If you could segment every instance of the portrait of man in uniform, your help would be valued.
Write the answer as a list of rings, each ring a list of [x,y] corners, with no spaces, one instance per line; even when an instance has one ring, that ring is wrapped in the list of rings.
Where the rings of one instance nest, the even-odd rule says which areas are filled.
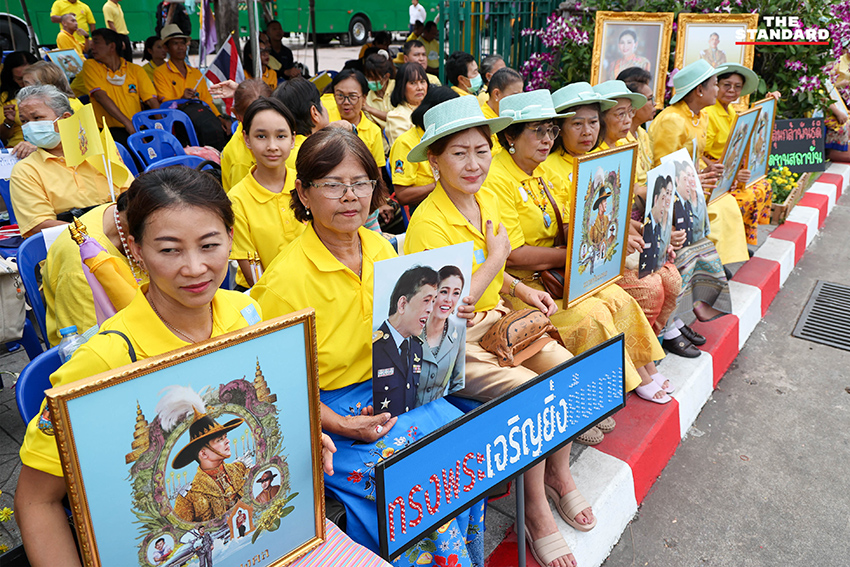
[[[700,52],[700,57],[709,63],[715,68],[726,63],[727,61],[726,52],[719,48],[720,36],[716,31],[710,34],[708,42],[708,48]]]
[[[663,266],[666,262],[666,255],[671,236],[672,224],[670,216],[674,189],[672,177],[665,175],[661,175],[656,178],[651,199],[651,207],[644,224],[643,237],[645,247],[640,256],[639,277],[645,276]]]
[[[272,485],[272,483],[277,476],[278,475],[271,470],[266,470],[256,482],[261,485],[261,490],[255,497],[255,499],[258,503],[265,504],[271,501],[278,493],[280,489],[280,484]]]
[[[390,298],[388,317],[373,335],[373,400],[375,413],[386,412],[397,415],[415,407],[416,391],[422,370],[423,345],[420,336],[433,309],[439,282],[438,272],[427,266],[414,266],[403,273],[396,283]]]
[[[214,543],[210,534],[206,532],[205,528],[202,524],[199,528],[199,536],[193,543],[193,548],[199,560],[199,567],[212,567],[212,552]]]

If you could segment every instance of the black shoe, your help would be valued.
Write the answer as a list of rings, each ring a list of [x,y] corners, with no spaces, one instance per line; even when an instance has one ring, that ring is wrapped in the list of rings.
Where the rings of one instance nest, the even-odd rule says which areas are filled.
[[[727,281],[731,281],[733,279],[733,275],[731,271],[728,268],[724,266],[724,271]]]
[[[702,352],[694,346],[683,334],[673,339],[665,339],[662,343],[663,348],[673,354],[688,358],[698,358]]]
[[[706,338],[695,331],[685,324],[680,330],[681,334],[693,344],[693,345],[700,346],[704,345],[706,342]]]

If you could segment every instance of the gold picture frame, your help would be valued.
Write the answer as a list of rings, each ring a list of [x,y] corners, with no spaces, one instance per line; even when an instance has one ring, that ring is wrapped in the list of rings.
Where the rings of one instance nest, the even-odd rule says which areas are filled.
[[[674,61],[675,68],[679,70],[701,58],[705,59],[715,68],[724,63],[738,63],[752,70],[754,59],[754,45],[736,45],[736,30],[757,29],[759,15],[755,13],[749,14],[709,14],[680,12],[678,16],[676,49]],[[749,94],[730,105],[737,110],[742,111],[749,109]],[[712,35],[718,35],[718,43],[713,51],[710,44]],[[707,48],[702,50],[702,45]]]
[[[585,298],[614,283],[621,278],[625,267],[626,251],[638,146],[635,141],[609,150],[589,153],[576,158],[576,163],[570,190],[572,207],[570,212],[563,300],[566,309],[573,306]],[[607,198],[611,199],[611,218],[599,223],[599,216],[607,216]],[[597,224],[603,226],[601,230],[596,229]],[[590,223],[593,214],[597,219]],[[601,202],[606,202],[604,209]]]
[[[596,17],[590,84],[594,85],[615,78],[619,71],[632,66],[648,67],[651,75],[656,108],[663,109],[669,61],[669,56],[674,17],[673,12],[655,13],[597,11]],[[618,46],[630,31],[634,39],[632,44],[637,65],[622,64],[623,56],[617,60],[612,41],[616,35]],[[637,49],[643,53],[651,57],[639,55]]]
[[[751,174],[750,180],[747,184],[748,188],[767,178],[772,145],[771,141],[778,109],[778,101],[772,96],[752,103],[752,108],[760,108],[761,112],[756,126],[751,136],[745,160],[746,166]]]
[[[274,567],[282,567],[322,544],[326,540],[315,312],[306,309],[46,391],[80,547],[86,567],[135,564],[152,567],[208,553],[218,567],[238,567],[247,558]],[[200,469],[205,439],[218,440],[225,435],[221,466],[232,489],[220,503],[225,512],[209,518],[187,517],[180,499],[191,500]],[[164,417],[167,396],[178,391],[181,395],[190,389],[200,395],[182,419]],[[194,478],[173,469],[182,467],[179,456],[186,451],[200,453],[182,460],[199,464]],[[217,428],[218,437],[210,437],[210,421]],[[206,383],[216,387],[193,389]],[[211,504],[208,510],[212,515],[217,508]],[[166,550],[168,561],[159,559]],[[234,531],[239,523],[247,529]],[[203,475],[198,482],[211,482]],[[202,401],[204,413],[197,409]]]
[[[720,163],[724,165],[724,170],[709,198],[709,205],[734,188],[737,174],[749,150],[750,140],[761,112],[761,107],[755,107],[744,112],[735,114],[735,119],[731,127]]]

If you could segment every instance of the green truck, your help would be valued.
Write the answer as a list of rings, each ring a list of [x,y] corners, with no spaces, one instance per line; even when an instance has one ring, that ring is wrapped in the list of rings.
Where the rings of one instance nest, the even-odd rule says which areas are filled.
[[[362,0],[346,7],[331,0],[315,0],[316,32],[320,43],[325,43],[335,38],[353,45],[361,45],[367,42],[370,31],[407,31],[409,27],[409,12],[410,0]],[[281,23],[285,32],[294,33],[312,33],[309,18],[309,8],[310,0],[277,0],[277,18]]]

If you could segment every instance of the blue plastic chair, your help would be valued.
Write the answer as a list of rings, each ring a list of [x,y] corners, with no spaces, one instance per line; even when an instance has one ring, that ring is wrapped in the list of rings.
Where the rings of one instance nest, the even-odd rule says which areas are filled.
[[[150,164],[145,168],[145,172],[164,167],[181,165],[195,169],[206,160],[201,157],[193,155],[182,155],[168,158],[162,159]]]
[[[185,151],[177,138],[167,132],[160,130],[151,129],[135,133],[129,136],[127,141],[131,151],[139,160],[139,162],[147,166],[156,161],[171,157],[185,155]]]
[[[130,151],[121,143],[115,142],[120,156],[125,165],[131,172],[135,176],[139,175],[138,167],[137,167],[135,159],[132,155]]]
[[[231,125],[231,133],[232,135],[235,134],[239,126],[240,122],[235,120],[234,120]]]
[[[47,344],[46,317],[46,310],[43,298],[40,292],[36,275],[36,270],[40,262],[46,259],[47,254],[43,233],[38,233],[25,240],[18,250],[17,260],[19,272],[31,306],[34,313],[42,336]]]
[[[20,415],[26,425],[39,413],[41,404],[45,397],[44,391],[52,387],[49,377],[62,365],[57,346],[42,353],[30,362],[22,371],[16,383],[16,400]]]
[[[164,108],[152,110],[142,110],[133,115],[132,122],[135,129],[138,132],[148,129],[156,129],[165,131],[174,134],[174,125],[178,123],[182,124],[186,131],[189,139],[190,145],[195,146],[199,146],[198,141],[194,127],[187,114],[177,109]]]
[[[175,109],[180,105],[189,102],[200,102],[209,108],[209,105],[203,101],[199,99],[184,99],[180,99],[166,100],[161,103],[160,108]]]
[[[10,180],[6,179],[0,179],[0,194],[6,206],[7,212],[8,210],[10,224],[17,224],[16,216],[15,216],[12,204],[10,193]]]

